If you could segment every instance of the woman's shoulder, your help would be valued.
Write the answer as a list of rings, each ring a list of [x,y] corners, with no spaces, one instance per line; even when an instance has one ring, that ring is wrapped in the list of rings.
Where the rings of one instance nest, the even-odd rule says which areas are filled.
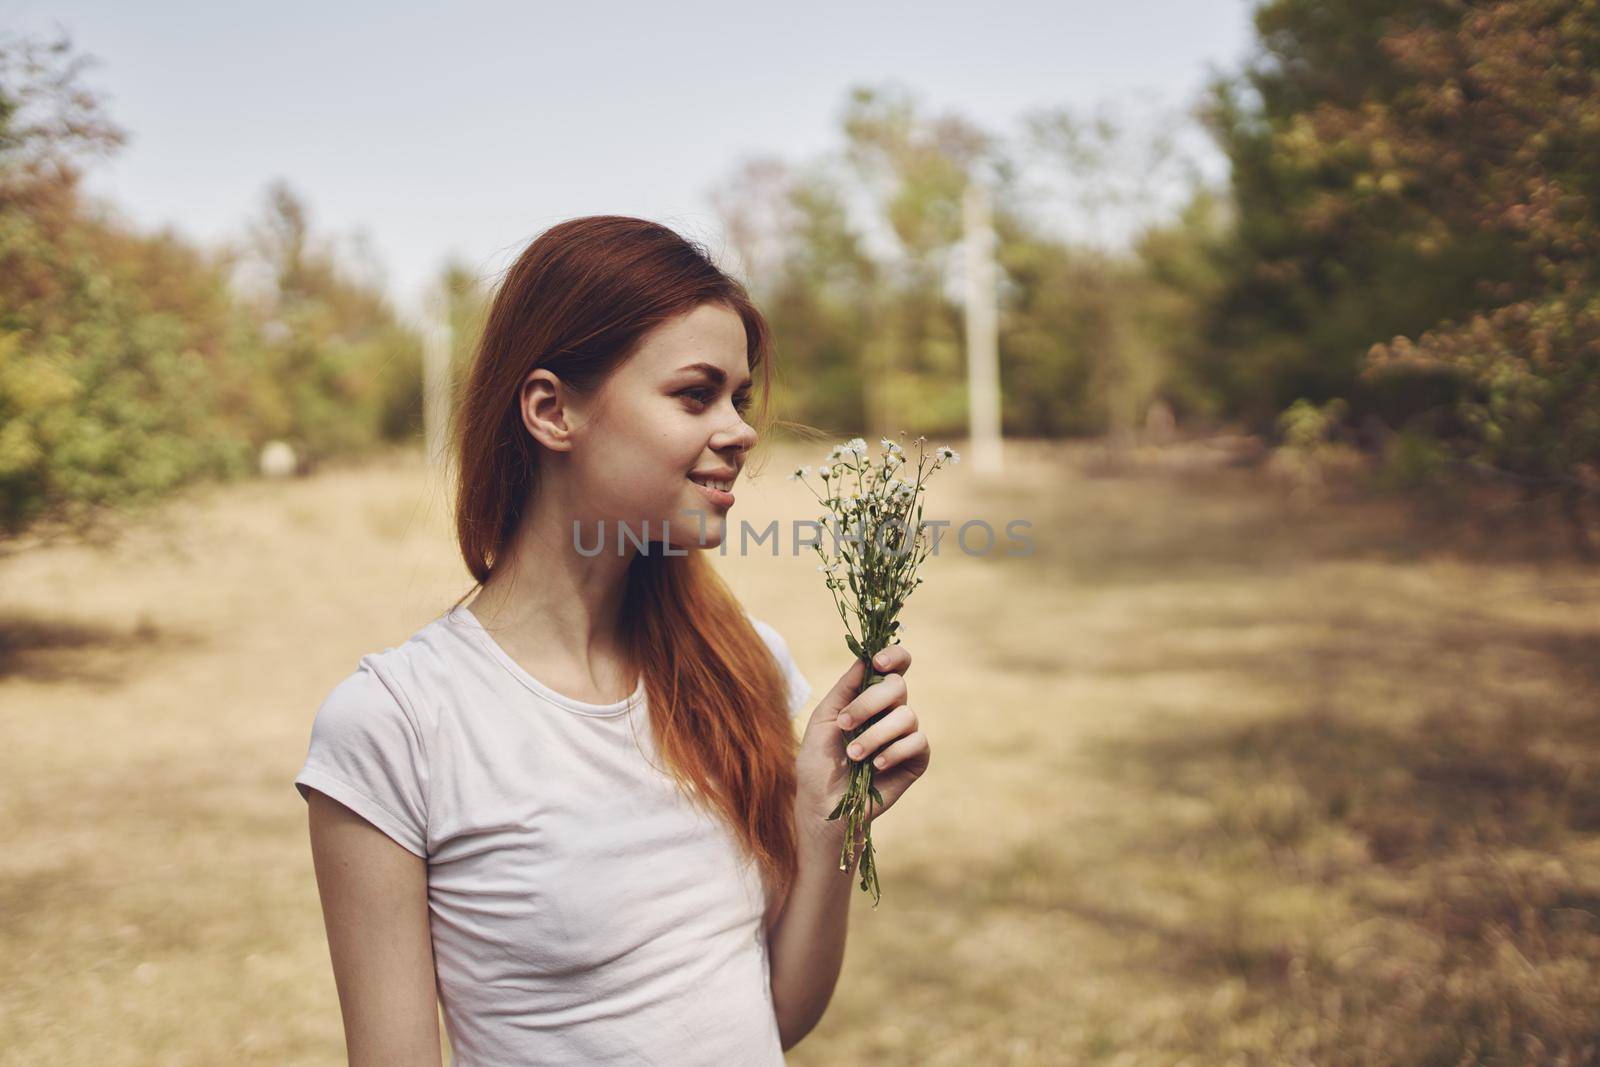
[[[757,632],[769,645],[785,643],[782,634],[774,625],[745,609],[745,616]]]
[[[755,615],[746,608],[745,613],[746,617],[761,638],[781,664],[793,661],[793,656],[790,647],[782,631],[772,623]]]
[[[756,616],[746,609],[746,617],[767,646],[778,665],[788,691],[789,714],[793,717],[798,716],[813,689],[798,664],[784,636],[775,625]]]
[[[449,667],[450,642],[453,638],[446,625],[446,616],[442,615],[423,625],[400,643],[372,650],[360,655],[353,669],[338,680],[328,698],[341,706],[350,705],[359,710],[364,707],[375,713],[399,712],[420,730],[429,727],[431,702],[427,698],[434,680]]]

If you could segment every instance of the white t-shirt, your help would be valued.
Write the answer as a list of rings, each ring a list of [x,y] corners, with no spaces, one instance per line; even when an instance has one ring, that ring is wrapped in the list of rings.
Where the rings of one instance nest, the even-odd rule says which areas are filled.
[[[642,684],[622,703],[599,705],[577,701],[547,688],[514,661],[465,607],[454,607],[398,646],[368,654],[328,695],[315,716],[306,763],[294,783],[303,797],[313,787],[356,812],[427,863],[430,922],[439,994],[455,1064],[478,1067],[524,1064],[758,1067],[783,1064],[762,922],[767,900],[759,868],[723,824],[681,796],[655,746]],[[776,629],[751,617],[787,679],[790,718],[797,717],[812,691]]]

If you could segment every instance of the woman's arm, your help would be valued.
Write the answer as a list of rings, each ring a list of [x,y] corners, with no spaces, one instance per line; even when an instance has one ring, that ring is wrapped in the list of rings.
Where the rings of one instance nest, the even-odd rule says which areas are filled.
[[[848,924],[850,897],[860,856],[858,852],[848,872],[838,869],[844,837],[840,821],[826,823],[828,830],[815,833],[798,832],[799,863],[795,881],[768,938],[773,999],[783,1051],[789,1051],[816,1026],[831,1000],[843,962]]]
[[[909,695],[904,676],[912,661],[908,649],[897,643],[874,656],[874,668],[885,675],[858,693],[865,676],[865,661],[856,660],[813,711],[797,754],[796,831],[799,860],[795,883],[768,935],[773,1001],[783,1050],[793,1047],[816,1025],[832,996],[843,961],[851,893],[862,855],[863,833],[856,836],[848,870],[840,870],[846,820],[826,817],[846,789],[851,759],[874,758],[873,784],[881,798],[873,803],[871,820],[888,810],[928,768],[931,748],[914,711],[906,702]]]
[[[427,863],[346,807],[313,788],[307,797],[312,851],[351,1067],[398,1064],[407,1067],[440,1067],[442,1061],[427,893]]]

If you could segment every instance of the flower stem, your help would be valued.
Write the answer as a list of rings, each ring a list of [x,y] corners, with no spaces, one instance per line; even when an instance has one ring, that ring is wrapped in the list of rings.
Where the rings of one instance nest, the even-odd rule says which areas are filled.
[[[848,870],[856,851],[858,834],[862,840],[859,871],[861,891],[873,893],[873,908],[876,908],[881,897],[870,830],[871,805],[875,802],[881,805],[883,799],[872,783],[874,772],[870,753],[862,760],[850,760],[849,779],[845,793],[828,819],[833,820],[841,818],[845,819],[845,833],[841,849],[840,870]],[[874,670],[867,658],[865,674],[857,695],[885,676]],[[867,729],[880,716],[874,716],[851,730],[848,738],[852,741]]]

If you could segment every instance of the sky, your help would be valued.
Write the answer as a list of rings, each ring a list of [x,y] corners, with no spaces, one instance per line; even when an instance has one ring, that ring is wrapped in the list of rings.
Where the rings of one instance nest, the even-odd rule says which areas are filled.
[[[84,186],[142,229],[170,227],[206,245],[239,236],[261,211],[269,182],[282,178],[307,202],[314,232],[366,242],[398,307],[418,314],[424,289],[452,255],[487,277],[504,269],[540,230],[573,215],[612,213],[652,218],[716,248],[722,234],[707,195],[749,157],[770,156],[797,163],[840,148],[839,119],[852,86],[908,89],[929,113],[955,112],[999,133],[1012,130],[1023,113],[1051,106],[1090,107],[1139,99],[1177,107],[1194,97],[1213,69],[1234,69],[1251,47],[1249,0],[1152,0],[1128,3],[1054,2],[777,4],[719,2],[405,5],[373,2],[244,4],[0,0],[0,27],[13,34],[44,38],[62,31],[96,62],[82,77],[129,139],[112,157],[91,164]]]

